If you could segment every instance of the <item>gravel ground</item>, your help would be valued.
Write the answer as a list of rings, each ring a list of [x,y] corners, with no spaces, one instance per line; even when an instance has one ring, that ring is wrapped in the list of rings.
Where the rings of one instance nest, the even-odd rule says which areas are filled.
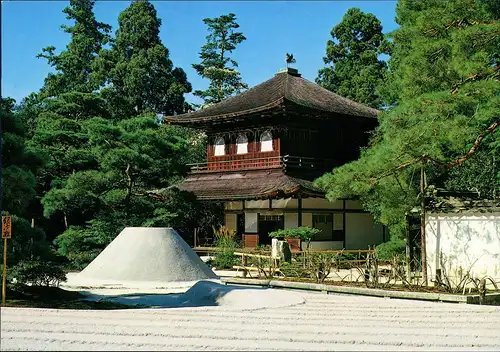
[[[500,307],[467,305],[386,299],[382,298],[300,292],[295,292],[304,299],[303,303],[279,308],[245,309],[238,307],[216,306],[159,309],[91,311],[7,308],[1,309],[1,350],[269,350],[467,350],[500,350]]]

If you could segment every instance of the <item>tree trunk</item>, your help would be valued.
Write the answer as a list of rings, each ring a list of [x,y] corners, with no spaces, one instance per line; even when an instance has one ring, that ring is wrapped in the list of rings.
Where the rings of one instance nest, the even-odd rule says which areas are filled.
[[[423,165],[421,168],[420,190],[421,192],[421,266],[423,281],[426,287],[428,282],[427,273],[426,250],[426,244],[425,221],[425,173]]]
[[[62,213],[64,214],[64,219],[65,229],[68,229],[69,225],[68,227],[68,221],[66,212]]]
[[[125,201],[126,201],[127,206],[129,205],[131,197],[132,191],[132,187],[133,183],[130,171],[131,166],[129,162],[129,164],[127,164],[127,169],[126,167],[125,173],[127,177],[127,193]]]

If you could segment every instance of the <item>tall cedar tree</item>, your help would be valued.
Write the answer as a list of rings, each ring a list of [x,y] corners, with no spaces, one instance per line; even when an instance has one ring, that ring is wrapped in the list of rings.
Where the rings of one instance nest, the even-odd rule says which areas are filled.
[[[109,25],[96,21],[93,11],[95,0],[70,0],[70,6],[63,10],[68,20],[75,21],[73,26],[62,25],[61,28],[67,33],[71,34],[71,41],[64,51],[56,55],[54,46],[49,46],[43,49],[41,54],[37,57],[47,58],[48,62],[57,72],[49,74],[45,80],[44,86],[41,92],[43,96],[47,96],[51,97],[63,93],[72,91],[85,92],[89,93],[99,88],[91,78],[92,64],[97,54],[108,41],[111,28]]]
[[[202,21],[208,26],[209,35],[206,37],[207,42],[201,49],[199,56],[202,63],[192,65],[200,76],[209,80],[210,82],[208,89],[195,91],[194,95],[203,99],[206,104],[210,104],[217,103],[249,87],[242,80],[240,74],[236,69],[238,66],[237,62],[229,56],[236,48],[241,43],[246,39],[241,32],[234,31],[241,26],[236,22],[236,15],[232,13],[215,18],[206,18]]]
[[[97,55],[101,48],[109,39],[110,26],[96,21],[93,11],[95,0],[71,0],[70,5],[62,11],[67,14],[67,19],[73,21],[73,26],[61,26],[71,37],[70,42],[60,54],[54,55],[54,47],[45,48],[39,56],[47,59],[49,64],[55,68],[56,72],[48,75],[40,92],[25,98],[16,113],[27,123],[30,139],[28,143],[31,149],[39,151],[45,162],[43,167],[38,173],[38,192],[41,199],[50,188],[62,187],[70,175],[80,170],[85,170],[97,167],[95,159],[90,152],[88,140],[82,125],[83,122],[96,116],[108,117],[105,102],[96,91],[100,86],[93,76],[92,68]],[[59,231],[58,224],[63,228],[69,226],[69,215],[65,212],[58,218],[53,218],[47,232],[51,234]],[[82,223],[85,219],[85,210],[73,216],[75,221]]]
[[[102,89],[102,95],[109,103],[113,115],[118,118],[135,116],[147,111],[169,115],[186,112],[187,107],[183,94],[191,92],[191,86],[184,71],[180,68],[174,68],[172,62],[169,58],[169,51],[162,43],[159,37],[161,22],[153,5],[147,1],[135,1],[119,15],[118,23],[119,27],[116,33],[116,37],[111,44],[111,49],[102,49],[95,66],[96,77],[99,82],[107,87]]]
[[[388,53],[386,49],[381,23],[373,14],[366,14],[358,8],[352,8],[347,11],[340,23],[331,30],[332,40],[327,40],[326,55],[323,59],[325,64],[332,65],[319,70],[316,82],[325,88],[342,96],[375,108],[380,108],[382,103],[377,91],[387,69],[387,64],[383,61],[378,59],[378,55],[383,52]]]
[[[498,192],[500,183],[498,163],[494,158],[499,155],[500,140],[499,125],[500,100],[499,67],[500,28],[499,13],[491,3],[497,0],[451,0],[446,2],[439,0],[399,0],[397,7],[397,21],[400,26],[392,35],[394,42],[387,85],[384,90],[387,101],[396,105],[380,116],[380,125],[372,139],[369,147],[362,152],[360,159],[336,169],[320,178],[317,183],[328,191],[327,197],[331,199],[359,196],[367,209],[375,215],[379,221],[390,226],[392,237],[404,236],[405,215],[420,203],[419,179],[421,168],[428,173],[428,185],[442,186],[444,180],[454,172],[461,173],[479,187],[486,188],[482,196],[492,197]],[[478,164],[487,158],[490,164]],[[475,162],[478,167],[471,167]]]

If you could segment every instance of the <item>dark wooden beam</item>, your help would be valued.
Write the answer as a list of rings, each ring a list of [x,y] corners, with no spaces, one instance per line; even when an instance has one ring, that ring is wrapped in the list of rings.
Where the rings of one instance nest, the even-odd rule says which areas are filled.
[[[302,199],[300,193],[298,196],[298,227],[301,227],[302,225]]]
[[[347,213],[346,204],[346,200],[342,200],[343,204],[343,215],[342,213],[343,219],[343,246],[345,249],[346,241],[346,211]],[[363,212],[365,212],[364,210]]]

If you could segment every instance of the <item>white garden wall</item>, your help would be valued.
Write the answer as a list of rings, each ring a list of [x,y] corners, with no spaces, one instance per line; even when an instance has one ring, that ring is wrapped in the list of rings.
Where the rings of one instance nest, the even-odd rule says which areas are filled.
[[[500,280],[500,213],[452,214],[441,214],[429,214],[426,218],[426,247],[429,276],[434,279],[437,268],[440,268],[440,261],[442,260],[449,275],[456,276],[459,269],[465,272],[470,270],[474,277],[481,278],[487,275]]]
[[[373,247],[383,242],[383,227],[381,224],[375,223],[372,215],[368,213],[348,213],[346,216],[346,238],[345,249],[368,249],[368,246]]]

